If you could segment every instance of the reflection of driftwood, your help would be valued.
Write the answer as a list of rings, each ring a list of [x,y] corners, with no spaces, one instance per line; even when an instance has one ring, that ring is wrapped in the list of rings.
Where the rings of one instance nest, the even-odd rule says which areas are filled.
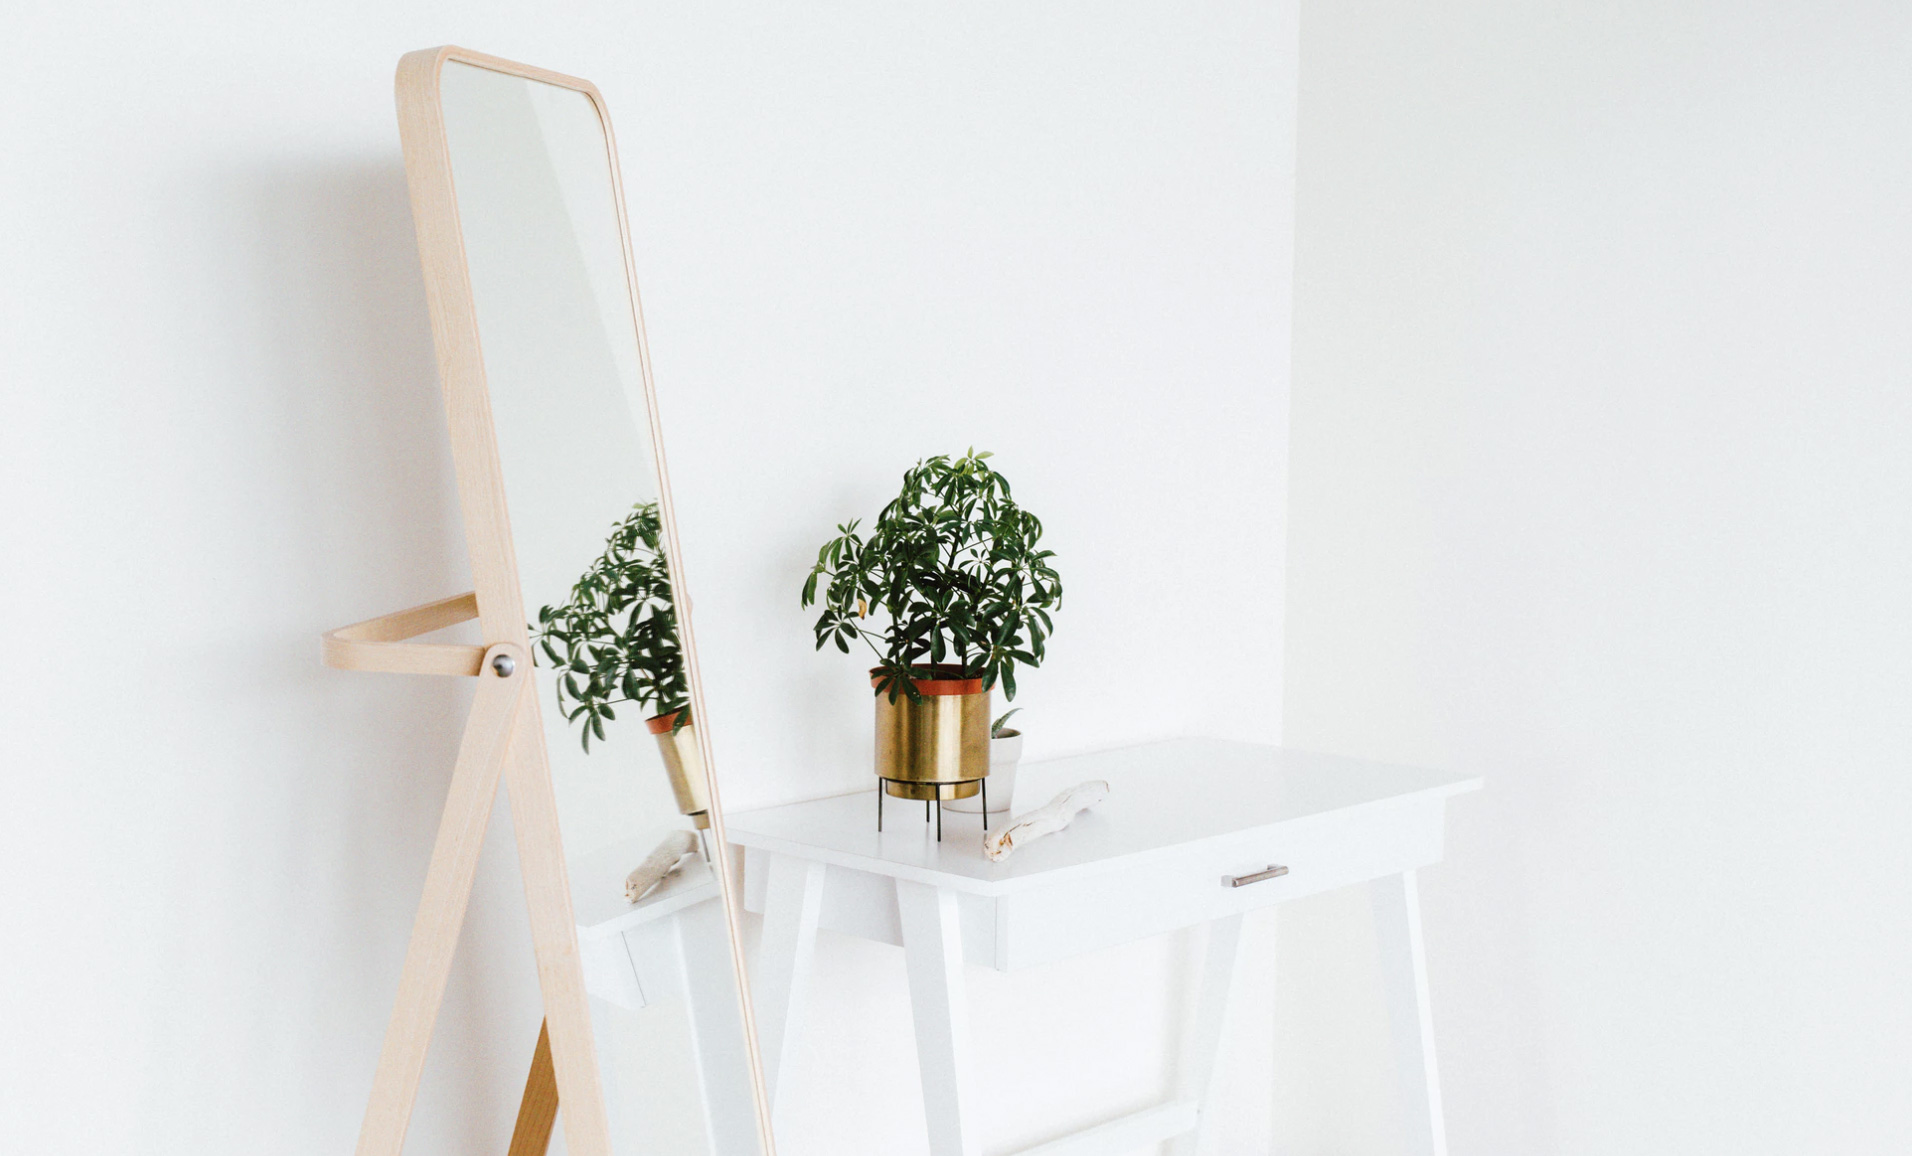
[[[993,862],[1004,859],[1016,848],[1039,838],[1066,829],[1077,814],[1102,802],[1109,795],[1109,786],[1105,781],[1095,780],[1079,784],[1064,791],[1042,807],[1018,817],[1006,828],[985,836],[983,847],[986,857]]]
[[[665,878],[677,870],[686,856],[695,853],[699,847],[695,831],[677,830],[668,835],[625,880],[625,898],[634,903],[641,899]]]

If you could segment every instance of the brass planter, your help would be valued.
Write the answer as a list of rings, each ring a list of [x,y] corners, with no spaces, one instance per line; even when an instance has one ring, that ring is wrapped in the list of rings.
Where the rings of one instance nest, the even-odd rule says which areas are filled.
[[[875,770],[891,797],[918,800],[967,798],[980,792],[980,780],[988,774],[990,757],[990,693],[982,689],[981,679],[963,679],[960,667],[931,667],[939,677],[912,680],[922,699],[917,702],[900,693],[893,703],[886,691],[875,695]],[[872,670],[872,686],[881,681],[878,672]]]
[[[709,798],[707,777],[693,722],[673,729],[679,711],[647,720],[646,725],[657,740],[669,780],[680,812],[692,818],[697,829],[709,829]]]

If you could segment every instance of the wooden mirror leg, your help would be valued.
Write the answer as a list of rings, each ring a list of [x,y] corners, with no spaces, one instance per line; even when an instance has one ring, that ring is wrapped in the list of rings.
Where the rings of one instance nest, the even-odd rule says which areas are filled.
[[[557,1115],[559,1100],[554,1068],[552,1063],[547,1024],[542,1023],[509,1150],[508,1156],[546,1156]]]
[[[515,725],[520,714],[529,663],[517,647],[502,643],[487,651],[457,759],[402,970],[398,995],[389,1021],[359,1137],[357,1156],[400,1156],[474,880],[480,852]]]

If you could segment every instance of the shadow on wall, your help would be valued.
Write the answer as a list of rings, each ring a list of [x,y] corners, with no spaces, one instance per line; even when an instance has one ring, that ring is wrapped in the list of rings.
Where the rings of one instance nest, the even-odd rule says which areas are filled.
[[[357,1133],[471,694],[466,680],[328,671],[318,661],[321,631],[471,588],[403,167],[391,162],[347,161],[233,172],[223,180],[226,212],[206,212],[195,251],[219,260],[233,298],[202,305],[253,347],[240,358],[252,379],[225,387],[248,426],[225,433],[247,442],[245,475],[268,479],[270,516],[245,529],[276,575],[270,610],[253,613],[204,665],[219,671],[241,739],[231,766],[251,765],[259,777],[220,784],[245,837],[228,842],[216,867],[249,908],[223,917],[249,974],[284,977],[247,988],[243,1049],[311,1082],[280,1097],[297,1116],[283,1123],[345,1151]],[[477,1150],[504,1142],[541,1017],[514,849],[502,802],[487,844],[412,1133],[415,1151]],[[157,956],[195,968],[207,949],[184,928]],[[156,1082],[152,1095],[190,1098],[192,1073],[175,1072]]]

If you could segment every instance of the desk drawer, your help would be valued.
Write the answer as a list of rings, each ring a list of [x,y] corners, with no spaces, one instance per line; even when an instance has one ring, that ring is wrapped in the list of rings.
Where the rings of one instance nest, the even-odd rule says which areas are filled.
[[[994,965],[1003,970],[1035,965],[1438,862],[1442,851],[1443,802],[1435,797],[1327,814],[1178,847],[1128,866],[998,898]],[[1266,873],[1273,866],[1287,870],[1233,887],[1228,880]]]

